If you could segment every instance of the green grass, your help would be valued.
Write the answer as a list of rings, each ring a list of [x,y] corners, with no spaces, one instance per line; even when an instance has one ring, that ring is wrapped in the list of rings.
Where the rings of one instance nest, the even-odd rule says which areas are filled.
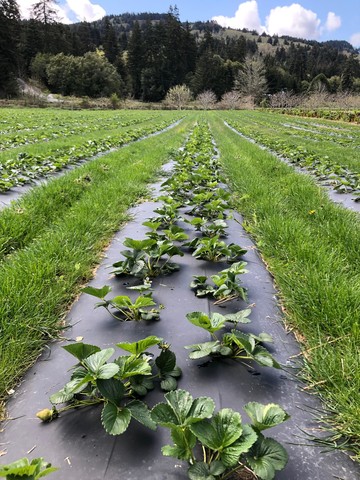
[[[7,211],[0,213],[0,219],[4,215],[13,225],[13,252],[4,259],[0,266],[0,399],[4,401],[7,392],[36,358],[45,342],[57,335],[65,313],[83,284],[90,279],[92,270],[101,257],[101,253],[121,223],[127,219],[127,208],[147,193],[147,183],[153,179],[161,164],[167,160],[171,149],[180,147],[189,128],[191,116],[171,130],[140,142],[96,160],[75,170],[43,187],[38,198],[37,190],[12,209],[11,216]],[[35,217],[37,222],[25,242],[26,224],[30,225]],[[18,220],[23,214],[22,226],[16,234]]]
[[[329,419],[337,431],[348,438],[356,455],[360,460],[360,326],[359,322],[360,302],[360,220],[358,215],[332,203],[310,177],[295,173],[293,169],[225,127],[220,117],[213,115],[211,119],[213,131],[231,187],[238,199],[238,210],[243,214],[245,227],[251,233],[275,278],[286,313],[286,320],[300,333],[307,351],[303,373],[320,394],[332,415]]]

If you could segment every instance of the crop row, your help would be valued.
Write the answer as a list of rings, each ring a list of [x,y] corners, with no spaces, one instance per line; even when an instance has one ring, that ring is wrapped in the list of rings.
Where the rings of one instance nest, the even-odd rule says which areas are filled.
[[[73,165],[102,153],[110,151],[111,149],[118,148],[126,144],[167,128],[170,124],[174,122],[174,117],[164,121],[159,121],[146,127],[130,130],[123,133],[115,133],[96,139],[90,139],[75,146],[64,146],[53,150],[49,149],[42,153],[33,153],[26,151],[18,153],[15,158],[10,158],[0,164],[0,192],[8,190],[15,186],[31,182],[33,180],[62,169],[69,165]]]
[[[276,440],[264,436],[262,432],[287,420],[288,416],[278,405],[250,402],[244,408],[252,424],[243,424],[239,413],[229,408],[224,408],[215,413],[215,402],[209,397],[193,398],[189,392],[177,388],[177,380],[183,373],[176,364],[176,356],[164,338],[149,336],[133,343],[122,342],[115,345],[128,353],[110,361],[115,352],[114,348],[101,349],[97,346],[78,342],[63,348],[77,359],[70,379],[61,390],[49,397],[53,407],[39,411],[38,417],[45,422],[53,420],[69,409],[102,404],[102,424],[108,434],[117,435],[124,434],[133,418],[154,431],[159,426],[169,428],[174,444],[162,447],[163,455],[187,461],[189,465],[188,475],[191,480],[224,479],[236,473],[247,472],[255,478],[270,480],[287,464],[287,452]],[[145,239],[137,240],[128,237],[123,243],[127,250],[122,251],[122,259],[112,265],[116,276],[137,279],[141,283],[127,288],[138,295],[135,300],[126,294],[109,298],[112,289],[106,285],[100,288],[87,287],[82,290],[98,299],[96,308],[103,307],[118,321],[151,321],[160,319],[160,308],[153,299],[152,278],[173,273],[182,267],[172,261],[173,256],[184,256],[184,249],[191,251],[194,258],[215,262],[228,262],[231,266],[208,278],[204,276],[196,276],[190,286],[199,297],[208,296],[218,303],[224,303],[238,297],[246,299],[246,292],[238,277],[245,272],[245,263],[240,260],[246,251],[238,245],[226,243],[227,220],[231,206],[230,195],[219,185],[222,179],[220,166],[209,130],[206,125],[197,125],[185,145],[177,155],[174,174],[162,184],[163,194],[158,199],[163,203],[155,211],[156,215],[143,223],[148,229]],[[266,333],[256,334],[242,332],[238,325],[248,323],[251,311],[247,309],[233,314],[222,315],[217,313],[190,312],[187,316],[188,321],[211,335],[212,340],[184,347],[190,350],[190,359],[209,357],[214,359],[227,358],[244,363],[252,361],[266,367],[281,368],[263,344],[273,340]],[[157,404],[150,410],[143,398],[158,384],[166,391],[165,402]],[[193,239],[177,224],[181,221],[192,227]],[[161,353],[156,356],[150,350],[157,345]]]
[[[295,108],[287,108],[285,109],[277,109],[273,112],[280,113],[290,115],[313,118],[318,118],[330,120],[349,122],[356,123],[360,123],[360,110],[326,109],[317,109]]]
[[[83,124],[96,124],[100,125],[107,122],[112,119],[117,122],[122,120],[126,121],[143,117],[144,112],[134,111],[85,111],[73,111],[53,109],[30,109],[24,108],[20,109],[8,108],[2,108],[0,122],[0,135],[14,134],[19,133],[29,133],[49,129],[76,126]],[[153,115],[153,113],[148,112],[147,115]]]
[[[247,137],[252,139],[268,148],[273,152],[285,158],[291,163],[298,166],[303,167],[316,176],[320,181],[331,185],[334,189],[340,193],[352,193],[355,197],[355,201],[359,201],[360,197],[360,173],[352,170],[340,164],[333,158],[312,150],[308,143],[302,142],[302,145],[297,145],[291,142],[291,139],[280,139],[281,132],[270,135],[262,131],[261,127],[257,129],[255,125],[250,126],[238,121],[233,118],[228,118],[227,123],[236,130]]]
[[[100,129],[114,130],[118,128],[122,128],[138,124],[150,120],[154,120],[154,115],[146,117],[138,117],[125,120],[125,118],[120,116],[111,118],[102,119],[100,126],[99,123],[99,118],[94,118],[92,122],[88,120],[84,122],[73,124],[62,123],[60,124],[53,124],[31,131],[18,131],[6,134],[0,134],[0,151],[18,147],[22,145],[27,145],[39,142],[48,142],[54,139],[77,135],[83,133],[88,134]]]
[[[305,140],[310,140],[316,142],[330,142],[343,147],[356,149],[360,148],[360,132],[353,129],[345,128],[339,128],[335,126],[332,128],[327,125],[319,123],[300,121],[300,122],[290,118],[285,122],[280,122],[279,117],[274,115],[275,116],[267,116],[256,122],[256,123],[264,128],[270,128],[274,126],[277,132],[289,136],[290,139],[297,138]]]
[[[319,392],[329,414],[322,417],[325,422],[329,422],[335,432],[331,439],[332,445],[339,445],[344,438],[344,444],[353,452],[356,459],[360,459],[360,428],[358,407],[360,403],[359,342],[360,272],[358,266],[360,262],[360,226],[358,214],[333,203],[324,190],[318,187],[308,175],[301,175],[267,151],[226,127],[220,115],[211,118],[211,124],[215,139],[223,155],[223,161],[231,188],[238,197],[237,204],[244,218],[243,225],[255,240],[278,286],[287,319],[287,324],[298,331],[304,350],[304,367],[302,373],[309,383],[308,389]]]

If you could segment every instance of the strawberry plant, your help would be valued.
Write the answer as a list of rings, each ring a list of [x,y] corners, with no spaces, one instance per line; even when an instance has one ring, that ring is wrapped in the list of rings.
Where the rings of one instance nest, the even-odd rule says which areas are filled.
[[[197,238],[186,244],[190,249],[194,249],[192,256],[198,259],[201,259],[209,261],[217,262],[225,259],[229,263],[236,263],[246,252],[246,250],[239,246],[233,243],[228,245],[219,239],[219,235],[215,235],[212,237],[207,237]]]
[[[194,399],[188,392],[181,389],[165,394],[166,403],[160,403],[151,410],[151,418],[157,424],[170,430],[173,445],[167,445],[162,448],[163,455],[187,461],[189,465],[188,476],[190,480],[208,480],[240,478],[245,472],[252,474],[254,479],[272,480],[275,476],[276,471],[282,470],[286,466],[288,458],[287,453],[283,446],[274,439],[264,437],[262,433],[265,429],[279,425],[288,419],[289,415],[279,406],[275,404],[264,405],[253,402],[246,404],[244,409],[252,421],[251,425],[243,424],[240,413],[228,408],[224,408],[214,414],[215,406],[213,400],[208,397],[201,397]]]
[[[142,278],[151,277],[155,277],[161,274],[169,274],[179,269],[179,265],[169,261],[175,255],[184,256],[183,252],[170,241],[166,240],[156,240],[152,239],[136,240],[127,237],[123,245],[133,250],[126,250],[121,252],[125,259],[113,264],[116,269],[112,272],[118,275],[130,275]]]
[[[7,480],[37,480],[46,476],[59,469],[51,466],[51,464],[47,462],[42,458],[38,458],[34,459],[30,462],[27,458],[23,458],[16,461],[6,465],[0,465],[0,477],[4,478]]]
[[[151,292],[141,295],[133,303],[129,296],[122,295],[114,297],[113,299],[107,300],[105,298],[112,290],[110,286],[105,286],[101,288],[88,287],[82,288],[82,292],[103,300],[95,305],[95,308],[103,307],[117,320],[123,321],[154,320],[159,320],[159,310],[155,308],[150,308],[156,306],[156,304],[153,300]],[[145,285],[137,288],[150,288]],[[111,309],[115,310],[116,314],[112,312]]]
[[[196,217],[188,221],[187,218],[185,221],[194,227],[196,231],[200,232],[206,237],[211,238],[215,236],[223,237],[227,235],[226,230],[228,226],[226,222],[222,219],[216,219],[210,222],[205,218],[201,217]]]
[[[162,225],[161,221],[149,220],[142,223],[146,227],[150,228],[150,231],[146,233],[146,236],[152,239],[159,241],[167,240],[172,242],[176,241],[181,242],[187,240],[189,237],[182,228],[176,225],[172,225],[167,229],[163,229],[162,233],[158,232]]]
[[[108,362],[115,352],[114,348],[109,348],[102,350],[97,346],[81,343],[71,344],[63,348],[77,359],[78,363],[72,368],[72,374],[69,382],[59,391],[51,396],[52,409],[45,409],[37,413],[38,418],[46,422],[53,420],[62,412],[84,406],[103,405],[101,417],[102,425],[108,434],[117,435],[124,433],[127,429],[132,418],[151,429],[155,429],[156,425],[151,418],[147,405],[137,398],[146,395],[148,391],[154,388],[154,380],[159,379],[162,390],[169,391],[175,389],[177,385],[177,378],[181,376],[181,370],[176,365],[176,356],[162,339],[155,336],[150,336],[144,339],[131,343],[120,343],[116,346],[130,353],[119,357],[112,362]],[[147,350],[157,345],[162,352],[155,358]],[[56,408],[60,404],[67,404],[61,408]]]
[[[217,274],[210,277],[214,285],[208,284],[208,276],[194,276],[194,280],[191,282],[190,286],[198,297],[211,296],[216,300],[216,303],[223,303],[235,299],[239,297],[246,301],[246,289],[240,285],[237,277],[242,274],[247,273],[247,271],[244,267],[246,266],[246,262],[235,262],[228,268],[221,271]]]
[[[186,346],[185,348],[192,351],[188,356],[192,359],[197,359],[209,356],[216,358],[223,357],[231,358],[235,360],[239,360],[243,363],[250,360],[257,362],[259,365],[280,368],[280,366],[268,351],[262,344],[264,342],[272,342],[272,337],[264,333],[257,335],[242,332],[236,329],[232,329],[230,333],[224,333],[219,339],[214,333],[224,329],[227,323],[232,323],[236,325],[240,323],[249,323],[248,315],[252,312],[248,309],[234,314],[226,315],[222,315],[218,313],[214,313],[209,316],[204,313],[198,312],[194,312],[190,313],[186,316],[190,323],[207,331],[212,336],[213,341]]]

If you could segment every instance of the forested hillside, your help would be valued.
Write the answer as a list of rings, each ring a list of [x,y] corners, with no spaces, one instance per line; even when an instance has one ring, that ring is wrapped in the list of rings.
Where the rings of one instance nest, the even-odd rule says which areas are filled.
[[[112,15],[92,23],[83,22],[69,25],[56,22],[53,0],[44,0],[36,3],[30,20],[20,20],[17,2],[13,0],[0,0],[0,96],[5,97],[16,95],[17,85],[16,78],[35,78],[55,93],[93,97],[108,96],[112,93],[145,101],[161,101],[172,86],[186,84],[195,96],[202,92],[211,90],[219,100],[225,93],[236,89],[246,94],[250,83],[257,85],[258,101],[264,95],[281,91],[306,92],[310,90],[327,91],[331,93],[349,91],[360,92],[360,70],[359,53],[347,42],[331,41],[322,43],[287,37],[260,35],[254,31],[224,29],[213,22],[181,23],[176,7],[171,7],[167,14],[152,13]]]

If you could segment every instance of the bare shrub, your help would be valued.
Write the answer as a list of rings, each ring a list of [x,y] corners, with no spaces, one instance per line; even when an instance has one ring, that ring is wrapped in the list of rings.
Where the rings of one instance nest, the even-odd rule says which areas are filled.
[[[214,107],[215,104],[217,100],[215,93],[211,90],[207,90],[197,95],[196,100],[200,105],[202,109],[207,110],[213,107]]]

